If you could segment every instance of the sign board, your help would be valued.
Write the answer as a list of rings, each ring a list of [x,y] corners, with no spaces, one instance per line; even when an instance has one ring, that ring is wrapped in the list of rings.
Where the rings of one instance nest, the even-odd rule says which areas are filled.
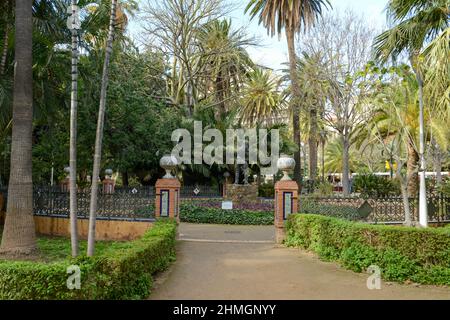
[[[160,216],[163,217],[168,217],[169,215],[169,191],[167,190],[162,190],[161,192],[160,212]]]
[[[232,201],[223,201],[222,204],[222,209],[225,210],[231,210],[233,209],[233,205]]]
[[[293,193],[291,192],[284,192],[283,195],[283,215],[285,220],[287,219],[290,214],[292,214],[292,209]]]

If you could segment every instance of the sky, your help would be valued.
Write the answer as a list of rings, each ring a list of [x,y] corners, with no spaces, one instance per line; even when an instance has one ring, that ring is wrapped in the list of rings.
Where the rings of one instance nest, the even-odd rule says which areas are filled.
[[[244,27],[250,36],[254,36],[259,40],[259,46],[246,48],[250,56],[255,63],[270,68],[277,70],[283,69],[283,64],[288,60],[287,55],[287,47],[286,40],[284,36],[278,39],[278,35],[272,38],[268,36],[264,27],[259,25],[256,17],[254,21],[250,20],[249,16],[244,14],[244,9],[248,2],[247,0],[226,0],[237,7],[228,18],[232,18],[232,25],[237,28]],[[333,9],[341,12],[350,9],[356,13],[365,16],[370,23],[381,29],[385,24],[386,19],[384,9],[389,0],[329,0]],[[132,36],[135,37],[139,34],[141,29],[138,21],[135,19],[130,22],[129,29]],[[144,3],[148,0],[138,0],[139,3]]]

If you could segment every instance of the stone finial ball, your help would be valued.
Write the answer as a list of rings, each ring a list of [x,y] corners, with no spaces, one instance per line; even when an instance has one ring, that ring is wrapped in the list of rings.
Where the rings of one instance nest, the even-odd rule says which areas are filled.
[[[108,168],[108,169],[105,170],[105,174],[109,176],[113,174],[113,170]]]

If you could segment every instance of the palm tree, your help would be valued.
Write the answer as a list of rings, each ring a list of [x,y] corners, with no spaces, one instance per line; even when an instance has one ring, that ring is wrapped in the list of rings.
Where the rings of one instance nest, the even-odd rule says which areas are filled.
[[[396,57],[404,51],[407,51],[410,57],[410,62],[415,74],[418,85],[419,107],[419,148],[420,170],[419,219],[422,226],[426,227],[428,223],[426,196],[425,175],[426,166],[424,153],[425,149],[424,106],[423,92],[424,80],[424,71],[423,66],[419,57],[424,45],[424,43],[435,37],[449,25],[448,17],[450,13],[448,0],[390,0],[387,7],[387,11],[388,17],[396,24],[393,28],[382,33],[375,39],[374,46],[376,57],[385,61],[390,57]]]
[[[301,95],[301,108],[307,112],[300,115],[301,122],[300,126],[300,130],[306,133],[303,137],[304,141],[308,143],[309,169],[309,180],[314,184],[317,177],[319,134],[320,128],[324,126],[321,120],[323,117],[327,86],[328,82],[324,67],[325,63],[323,55],[320,53],[309,54],[304,51],[298,60],[297,67],[297,71]],[[283,70],[284,73],[289,77],[289,70]]]
[[[32,75],[32,0],[16,1],[15,16],[15,74],[13,96],[13,117],[10,178],[9,182],[7,212],[0,251],[7,254],[25,255],[33,253],[36,249],[35,228],[33,214],[32,156],[32,132],[33,98],[32,88],[33,84]]]
[[[272,125],[276,118],[282,110],[284,104],[284,100],[279,88],[280,88],[281,80],[272,74],[271,70],[264,70],[260,68],[256,68],[255,70],[249,73],[247,79],[242,88],[240,103],[238,109],[240,120],[250,126],[258,124]]]
[[[78,255],[78,242],[77,219],[77,168],[76,164],[77,152],[77,126],[78,82],[78,30],[79,26],[77,25],[78,21],[77,14],[78,16],[77,7],[77,0],[72,0],[71,3],[72,14],[71,19],[72,48],[71,69],[71,90],[70,123],[70,153],[69,157],[70,173],[69,181],[70,203],[70,220],[71,240],[72,256],[75,257]]]
[[[401,141],[406,141],[406,145],[407,163],[406,162],[408,182],[407,191],[409,197],[415,197],[418,191],[417,186],[418,179],[417,172],[419,160],[419,155],[416,148],[417,144],[416,141],[419,136],[419,112],[417,90],[417,83],[412,73],[406,68],[399,67],[397,73],[399,73],[400,79],[395,80],[389,85],[384,87],[378,95],[373,101],[377,109],[374,116],[369,123],[369,127],[372,135],[379,135],[386,140],[392,139],[397,136],[402,136]]]
[[[112,55],[114,35],[114,27],[116,20],[116,14],[117,0],[111,0],[111,9],[110,20],[105,56],[101,86],[100,101],[97,126],[95,145],[92,179],[90,203],[89,220],[88,242],[87,255],[89,256],[93,256],[95,243],[95,230],[97,205],[98,191],[98,179],[100,172],[101,156],[103,132],[106,103],[106,97],[108,81],[108,74],[111,55]]]
[[[214,104],[219,107],[216,116],[217,120],[221,119],[226,112],[230,110],[230,107],[237,97],[237,93],[247,71],[253,64],[245,49],[246,46],[253,45],[252,39],[247,38],[244,32],[240,29],[232,30],[231,25],[231,21],[225,20],[214,20],[204,25],[199,31],[197,38],[201,56],[199,64],[202,65],[202,72],[205,76],[205,96],[209,92],[214,91]]]
[[[343,144],[342,140],[338,138],[335,138],[328,142],[326,147],[324,159],[324,168],[327,173],[339,173],[343,172]],[[351,151],[349,154],[349,169],[354,172],[357,168],[357,162],[355,154]]]
[[[273,36],[277,33],[279,37],[285,31],[288,46],[289,64],[292,92],[291,107],[293,111],[293,127],[294,141],[298,148],[298,152],[295,152],[294,157],[296,164],[294,172],[294,179],[300,184],[302,179],[301,176],[301,143],[299,119],[300,111],[300,102],[301,96],[299,82],[297,76],[297,59],[295,51],[295,34],[300,32],[302,28],[305,30],[312,26],[316,20],[322,13],[322,6],[330,5],[328,0],[251,0],[244,11],[250,11],[250,15],[252,19],[259,14],[259,23],[264,25],[270,35]]]

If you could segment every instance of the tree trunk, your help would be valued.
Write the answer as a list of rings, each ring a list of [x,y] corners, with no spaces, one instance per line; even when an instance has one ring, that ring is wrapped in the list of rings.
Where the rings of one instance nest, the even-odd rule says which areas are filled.
[[[127,171],[123,171],[125,172],[122,172],[122,183],[124,187],[128,187],[129,185],[129,176]]]
[[[310,106],[310,129],[308,142],[309,148],[309,178],[314,184],[317,178],[318,154],[318,147],[317,130],[318,126],[317,119],[317,111],[315,106]]]
[[[117,0],[112,0],[111,5],[111,10],[109,27],[103,71],[102,78],[99,109],[96,135],[94,159],[92,179],[90,204],[89,221],[88,241],[87,256],[94,256],[95,237],[95,230],[97,206],[98,188],[98,179],[100,171],[103,132],[106,101],[106,96],[108,81],[108,75],[110,59],[112,52],[112,48],[114,36],[114,25],[116,13]]]
[[[440,186],[442,183],[442,154],[439,145],[436,143],[434,143],[433,162],[433,168],[436,173],[436,186]]]
[[[77,13],[76,11],[77,0],[72,0],[72,35],[71,84],[71,96],[70,119],[70,155],[69,159],[70,171],[69,183],[70,197],[70,224],[72,257],[76,257],[78,254],[78,242],[77,219],[77,117],[78,75],[78,70],[77,66],[78,60],[78,33],[76,27],[76,21],[75,17]]]
[[[5,29],[4,43],[2,53],[0,65],[0,74],[3,75],[5,74],[6,66],[6,61],[8,49],[9,33],[9,25],[7,25]]]
[[[294,143],[298,146],[298,151],[294,153],[295,166],[294,171],[294,179],[298,184],[301,191],[302,176],[301,167],[301,135],[299,122],[300,110],[300,87],[298,82],[297,71],[297,58],[295,52],[295,35],[294,30],[287,27],[286,30],[286,34],[288,46],[289,62],[291,84],[292,92],[291,107],[293,111],[293,129]]]
[[[5,29],[4,40],[2,53],[0,63],[0,74],[4,76],[6,69],[6,62],[8,50],[9,37],[9,33],[10,29],[8,18],[10,6],[10,1],[6,0],[7,2],[6,6],[5,21],[6,26]]]
[[[414,52],[411,56],[411,64],[415,73],[418,86],[419,114],[419,222],[422,227],[428,227],[427,201],[426,196],[426,186],[425,173],[426,169],[425,152],[425,136],[424,113],[423,85],[423,77],[421,71],[419,57],[419,52]]]
[[[222,73],[220,70],[219,73],[215,81],[216,99],[217,106],[215,106],[219,109],[215,112],[216,120],[219,121],[224,117],[226,111],[225,108],[225,95],[224,80],[222,77]]]
[[[411,197],[417,197],[418,193],[418,180],[417,169],[419,158],[419,156],[412,143],[413,142],[408,142],[408,148],[407,146],[408,151],[407,172],[407,176],[409,177],[408,184],[408,196]]]
[[[396,174],[399,180],[401,189],[402,199],[404,208],[405,220],[405,225],[408,226],[412,226],[411,213],[409,202],[407,185],[408,179],[409,176],[407,174],[407,178],[404,180],[401,173],[401,166],[399,165],[397,169],[397,173]]]
[[[349,138],[345,135],[342,136],[343,146],[343,156],[342,160],[343,160],[342,166],[343,170],[342,175],[343,195],[349,195],[350,193],[350,187],[349,176],[350,172],[349,163],[349,153],[350,145]]]
[[[32,0],[16,1],[15,14],[15,69],[13,97],[13,120],[11,150],[11,161],[8,194],[7,211],[0,251],[5,254],[22,255],[32,254],[36,249],[35,228],[33,214],[32,156],[32,117],[33,113],[32,74]]]

